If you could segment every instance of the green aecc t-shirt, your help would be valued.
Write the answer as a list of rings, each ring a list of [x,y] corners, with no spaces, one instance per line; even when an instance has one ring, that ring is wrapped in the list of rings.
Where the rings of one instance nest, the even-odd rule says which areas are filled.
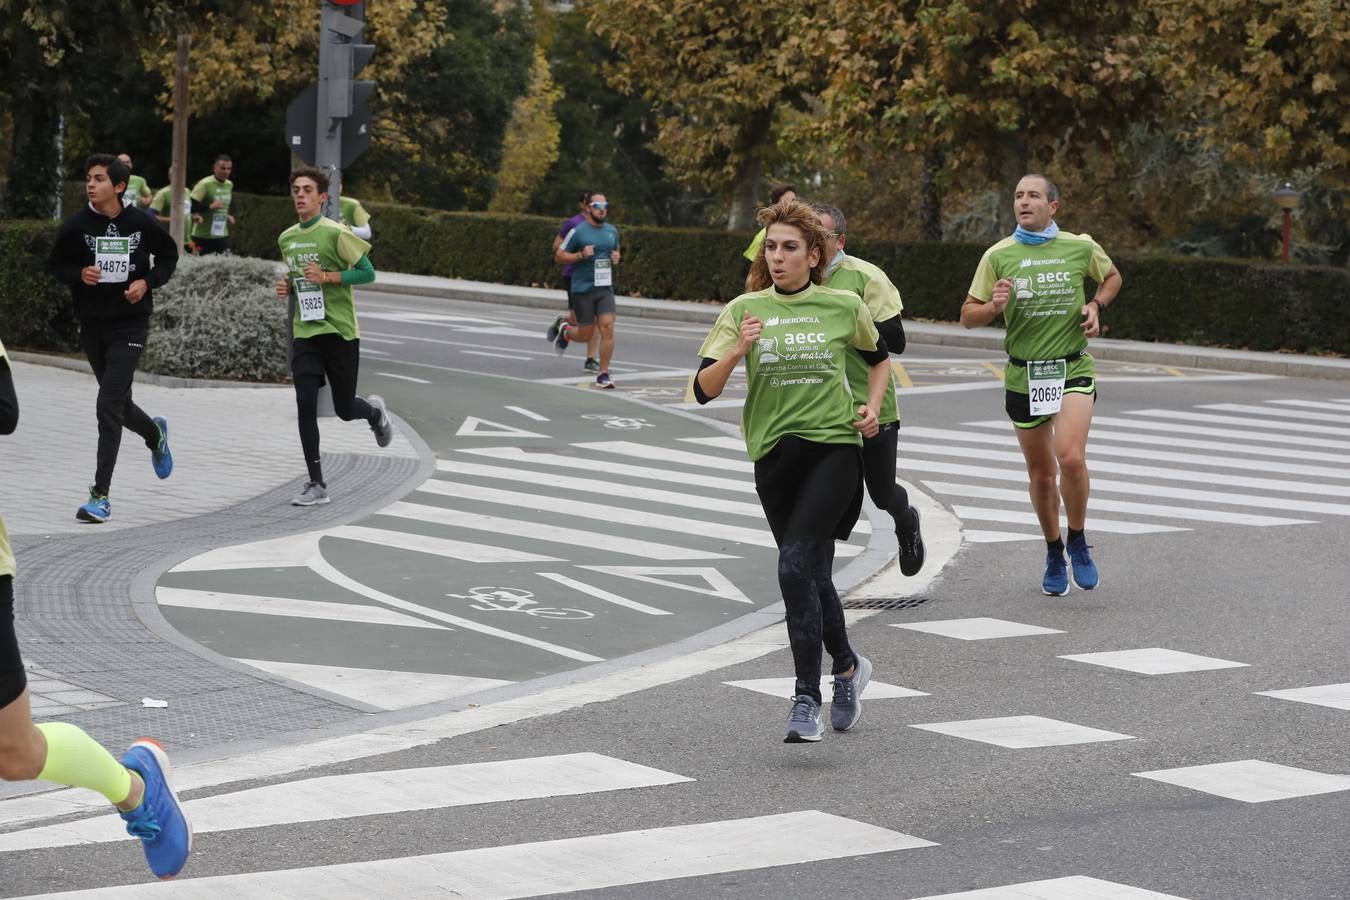
[[[845,378],[845,357],[857,354],[855,349],[876,350],[878,335],[871,316],[858,295],[813,284],[798,294],[783,295],[774,288],[743,294],[726,305],[698,353],[704,358],[720,359],[733,350],[739,340],[741,320],[748,315],[763,320],[762,335],[744,358],[749,391],[742,415],[742,429],[750,459],[758,460],[770,451],[782,436],[793,434],[818,443],[862,444],[861,434],[851,425],[857,417]]]
[[[828,287],[851,292],[862,298],[874,322],[883,322],[900,315],[903,307],[899,291],[880,268],[871,263],[846,254],[827,280]],[[868,403],[868,365],[858,353],[846,354],[848,382],[855,406]],[[890,388],[885,394],[878,418],[881,425],[899,421],[898,406],[893,369]]]
[[[299,301],[293,316],[293,333],[296,338],[306,338],[326,333],[335,333],[347,340],[358,339],[359,333],[351,286],[343,284],[314,285],[304,278],[303,269],[308,262],[316,260],[325,271],[340,271],[351,268],[369,251],[370,245],[334,220],[320,216],[310,222],[293,225],[279,236],[278,245],[287,268],[286,275],[296,296],[320,286],[323,294],[324,318],[311,321],[302,321]]]
[[[214,175],[209,175],[198,182],[190,191],[190,198],[209,207],[216,199],[223,201],[223,206],[218,209],[205,211],[202,215],[202,221],[194,224],[191,233],[192,238],[218,239],[228,236],[228,216],[232,197],[233,183],[229,180],[222,182],[217,180]]]
[[[1061,231],[1057,237],[1041,245],[1024,245],[1009,236],[988,249],[980,261],[968,293],[981,302],[990,302],[996,281],[1009,277],[1013,283],[1012,297],[1003,313],[1007,327],[1004,346],[1009,357],[1030,361],[1061,359],[1086,349],[1088,342],[1082,331],[1082,308],[1085,303],[1084,276],[1101,283],[1113,267],[1111,260],[1089,234],[1079,235]],[[1027,394],[1026,368],[1009,362],[1004,371],[1007,390]],[[1089,354],[1069,364],[1067,378],[1092,376],[1096,371]]]

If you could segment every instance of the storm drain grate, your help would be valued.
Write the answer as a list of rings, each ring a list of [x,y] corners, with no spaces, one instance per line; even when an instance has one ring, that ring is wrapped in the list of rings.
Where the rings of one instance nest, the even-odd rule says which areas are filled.
[[[929,597],[908,597],[904,598],[865,598],[841,601],[844,609],[894,610],[906,609],[919,606],[928,602]]]

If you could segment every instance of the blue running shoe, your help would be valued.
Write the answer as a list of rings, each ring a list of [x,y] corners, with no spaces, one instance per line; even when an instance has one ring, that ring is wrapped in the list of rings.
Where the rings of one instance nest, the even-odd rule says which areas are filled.
[[[793,698],[793,703],[788,722],[784,743],[819,742],[823,735],[819,704],[812,698],[806,695],[798,695]]]
[[[110,500],[106,495],[100,495],[92,485],[89,490],[89,499],[77,511],[76,516],[77,520],[95,523],[104,523],[111,517]]]
[[[167,479],[173,471],[173,459],[168,440],[168,431],[167,418],[155,416],[153,420],[160,430],[160,437],[158,445],[152,452],[152,463],[155,473],[159,479]]]
[[[1067,548],[1072,567],[1072,576],[1074,584],[1082,590],[1088,591],[1092,590],[1099,585],[1100,581],[1098,570],[1089,552],[1090,548],[1085,537],[1080,537],[1068,544]]]
[[[872,673],[872,665],[868,659],[855,653],[855,671],[851,677],[835,676],[833,680],[833,694],[831,706],[831,725],[836,732],[847,732],[855,726],[860,717],[861,709],[860,696],[868,684]]]
[[[134,810],[120,812],[131,835],[140,839],[151,871],[159,879],[169,879],[179,874],[185,865],[191,850],[193,837],[190,819],[173,790],[168,756],[157,742],[149,739],[135,741],[122,757],[121,763],[141,776],[145,786],[142,801]]]
[[[1051,596],[1063,596],[1069,594],[1069,580],[1065,558],[1062,551],[1047,550],[1042,589],[1044,594]]]
[[[615,385],[608,373],[602,371],[597,375],[596,382],[596,387],[603,389],[614,389]]]

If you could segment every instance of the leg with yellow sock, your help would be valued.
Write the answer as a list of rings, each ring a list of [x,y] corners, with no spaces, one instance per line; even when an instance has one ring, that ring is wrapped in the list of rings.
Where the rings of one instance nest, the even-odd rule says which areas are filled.
[[[190,852],[192,839],[191,823],[172,789],[168,757],[157,743],[142,738],[131,746],[120,761],[76,725],[60,721],[34,725],[23,668],[14,631],[12,574],[0,576],[0,778],[9,781],[39,780],[88,789],[101,794],[118,809],[131,834],[141,839],[151,871],[160,878],[170,878],[180,873]],[[0,522],[0,558],[9,548]]]

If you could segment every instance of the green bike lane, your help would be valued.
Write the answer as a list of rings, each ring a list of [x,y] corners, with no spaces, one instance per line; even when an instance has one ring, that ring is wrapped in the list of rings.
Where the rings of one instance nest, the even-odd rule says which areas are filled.
[[[368,711],[399,709],[459,697],[653,650],[715,629],[777,602],[776,551],[754,493],[750,463],[726,426],[596,389],[584,390],[382,359],[363,379],[363,390],[378,390],[435,455],[435,472],[413,492],[345,525],[209,551],[184,561],[159,578],[155,596],[168,623],[197,644],[280,679]],[[864,552],[871,531],[865,516],[850,543],[838,545],[838,567],[871,574],[887,557]],[[330,484],[336,504],[342,501],[342,484]]]

